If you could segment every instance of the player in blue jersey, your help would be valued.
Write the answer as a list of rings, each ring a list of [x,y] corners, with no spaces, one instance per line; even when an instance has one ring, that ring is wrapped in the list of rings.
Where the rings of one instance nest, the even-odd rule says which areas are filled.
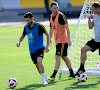
[[[27,35],[28,39],[29,50],[31,58],[37,69],[40,74],[41,74],[42,78],[42,84],[44,85],[48,85],[48,79],[47,79],[45,74],[44,71],[44,67],[42,63],[43,58],[44,54],[44,51],[46,51],[46,54],[49,50],[49,35],[45,28],[42,24],[37,23],[33,20],[33,16],[31,12],[29,12],[25,14],[24,17],[27,23],[24,27],[23,33],[22,33],[21,37],[20,37],[18,42],[17,42],[16,46],[19,47],[21,42],[22,42],[25,36]],[[47,44],[45,48],[43,33],[46,35],[47,39]]]

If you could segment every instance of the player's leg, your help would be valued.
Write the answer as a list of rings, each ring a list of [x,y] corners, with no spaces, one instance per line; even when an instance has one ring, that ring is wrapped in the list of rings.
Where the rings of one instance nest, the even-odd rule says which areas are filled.
[[[58,71],[60,64],[60,62],[61,56],[59,55],[54,56],[56,57],[55,69],[56,70]]]
[[[84,66],[85,62],[85,61],[87,58],[87,53],[89,50],[93,50],[92,49],[90,46],[86,45],[85,46],[81,48],[81,58],[80,56],[81,61],[79,62],[81,62],[80,67],[75,75],[75,76],[80,74],[84,72],[85,72]]]
[[[38,64],[35,64],[36,67],[39,73],[40,73],[39,68]],[[45,74],[45,76],[46,82],[50,82],[49,81],[46,76]],[[40,74],[40,75],[41,75],[42,74]]]
[[[37,57],[37,61],[38,67],[40,73],[44,73],[44,67],[42,61],[42,57]]]
[[[39,71],[42,77],[42,84],[44,85],[48,85],[48,83],[47,83],[45,78],[44,67],[42,61],[42,57],[37,57],[37,62]]]
[[[44,72],[44,66],[42,62],[44,54],[44,48],[40,48],[42,49],[37,50],[35,54],[36,54],[37,58],[37,62],[38,66],[37,64],[38,68],[36,69],[38,69],[40,74],[42,77],[42,81],[44,84],[44,79],[46,81],[44,85],[46,84],[47,86],[46,82],[48,82],[48,80]]]
[[[85,46],[81,48],[81,57],[80,57],[82,65],[83,64],[85,64],[85,60],[87,59],[87,52],[93,49],[89,46],[87,45],[85,45]]]
[[[56,46],[56,57],[55,55],[56,59],[55,67],[53,73],[50,77],[47,78],[52,81],[55,80],[56,75],[58,71],[60,64],[61,54],[61,50],[62,44],[60,43],[59,42]]]
[[[64,43],[62,55],[62,58],[65,62],[69,70],[70,74],[69,79],[74,78],[74,74],[71,63],[70,59],[67,57],[67,52],[68,44],[66,43]]]
[[[35,64],[36,67],[39,73],[40,73],[38,64]]]
[[[65,62],[68,68],[70,73],[69,78],[69,79],[74,78],[75,78],[74,74],[71,63],[70,59],[66,56],[62,56],[62,58]]]
[[[55,80],[56,75],[58,71],[60,64],[60,60],[61,56],[60,55],[56,55],[56,61],[54,71],[53,73],[48,79],[52,81]]]
[[[80,57],[81,61],[80,67],[75,75],[79,75],[81,73],[85,72],[84,65],[85,65],[85,61],[87,58],[87,52],[90,51],[94,52],[95,50],[99,48],[98,43],[97,41],[96,43],[94,39],[93,39],[89,41],[88,41],[85,46],[81,48],[81,59]]]
[[[98,45],[99,49],[98,47],[99,53],[100,56],[100,42],[98,42]],[[97,81],[100,82],[100,80]]]
[[[43,58],[44,54],[44,49],[42,48],[38,50],[34,53],[32,55],[31,53],[31,58],[37,69],[40,74],[43,78],[45,77],[45,80],[49,81],[47,80],[49,79],[47,79],[45,74],[44,71],[44,67],[42,63]],[[45,82],[46,84],[47,86],[47,82]],[[46,85],[44,83],[41,84]],[[44,78],[43,80],[44,82]]]
[[[39,68],[39,65],[37,63],[37,55],[36,57],[35,53],[29,55],[31,55],[31,58],[37,69],[40,74]]]

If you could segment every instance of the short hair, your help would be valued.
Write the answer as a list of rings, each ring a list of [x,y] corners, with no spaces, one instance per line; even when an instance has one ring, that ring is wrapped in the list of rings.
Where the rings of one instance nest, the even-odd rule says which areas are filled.
[[[91,5],[94,6],[96,8],[100,8],[100,4],[97,2]]]
[[[58,5],[58,3],[54,1],[54,2],[51,3],[51,7],[54,5]]]
[[[31,12],[27,12],[26,14],[25,12],[24,18],[30,18],[30,20],[33,16]]]

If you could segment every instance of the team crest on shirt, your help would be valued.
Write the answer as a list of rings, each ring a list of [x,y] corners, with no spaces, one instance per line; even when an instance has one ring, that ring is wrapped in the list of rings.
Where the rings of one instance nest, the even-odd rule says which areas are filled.
[[[30,39],[34,39],[33,35],[32,34],[31,32],[28,36]]]
[[[53,27],[54,31],[54,33],[58,33],[57,32],[55,24]]]
[[[28,36],[29,38],[29,42],[34,43],[34,37],[31,32]]]
[[[55,24],[53,28],[54,29],[56,29]]]

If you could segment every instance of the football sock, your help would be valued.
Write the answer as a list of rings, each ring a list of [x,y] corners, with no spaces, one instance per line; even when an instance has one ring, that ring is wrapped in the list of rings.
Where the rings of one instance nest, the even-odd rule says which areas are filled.
[[[42,77],[42,82],[45,82],[46,81],[45,77],[45,73],[40,73]]]
[[[54,70],[54,71],[51,77],[50,78],[54,77],[54,79],[56,75],[58,70]]]
[[[80,68],[82,71],[84,68],[84,64],[81,63]]]
[[[46,74],[45,77],[46,81],[48,81],[47,76],[46,78]]]
[[[74,74],[72,69],[69,69],[70,75],[71,76],[75,75]]]

